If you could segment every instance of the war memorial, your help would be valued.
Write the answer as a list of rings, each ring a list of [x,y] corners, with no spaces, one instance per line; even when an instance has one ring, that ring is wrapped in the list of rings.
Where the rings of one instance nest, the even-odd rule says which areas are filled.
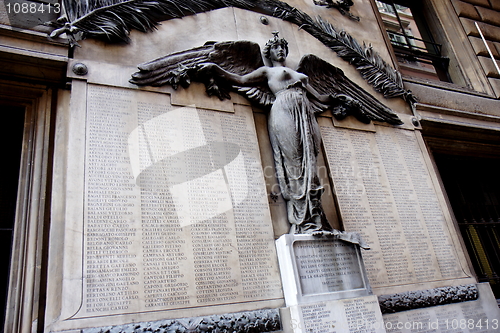
[[[64,85],[52,90],[46,120],[32,131],[33,159],[50,186],[40,199],[29,199],[42,222],[29,221],[24,224],[30,233],[19,246],[40,248],[34,257],[13,253],[40,270],[17,278],[32,288],[31,295],[8,293],[11,304],[29,298],[29,310],[7,304],[5,332],[104,333],[111,332],[284,332],[288,333],[395,332],[496,332],[499,328],[500,313],[491,280],[481,280],[471,258],[478,254],[466,246],[435,160],[434,151],[452,149],[433,137],[432,126],[465,126],[451,105],[429,107],[432,96],[397,68],[374,1],[176,1],[109,1],[42,2],[37,5],[61,9],[44,38],[70,50],[67,60],[47,60],[65,62]],[[491,145],[499,128],[498,99],[492,89],[472,97],[494,106],[476,116],[464,109],[471,128],[484,130],[482,144]],[[42,119],[39,99],[31,119]],[[14,8],[14,1],[4,1],[5,10]],[[476,7],[475,1],[451,1]],[[448,98],[462,93],[456,88]]]

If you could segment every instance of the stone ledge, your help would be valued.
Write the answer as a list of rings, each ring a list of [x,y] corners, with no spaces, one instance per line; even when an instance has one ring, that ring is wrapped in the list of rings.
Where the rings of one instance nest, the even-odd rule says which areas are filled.
[[[476,55],[489,57],[489,53],[484,43],[481,38],[474,37],[470,36],[469,39],[476,53]],[[500,59],[500,43],[496,42],[487,41],[489,47],[492,53],[495,58]]]
[[[490,7],[488,0],[461,0],[464,2],[485,7]]]
[[[498,11],[481,7],[477,6],[478,7],[475,7],[481,17],[482,21],[486,23],[491,24],[496,26],[500,26],[500,16]]]
[[[412,81],[405,80],[405,87],[413,92],[414,95],[418,97],[418,103],[460,111],[466,111],[483,115],[488,115],[497,117],[500,116],[499,108],[500,102],[495,96],[480,93],[456,86],[452,87],[445,85],[439,86],[433,83]]]
[[[452,0],[452,3],[458,16],[473,19],[478,21],[481,20],[480,16],[476,9],[474,5],[458,0]]]
[[[488,78],[495,78],[500,79],[500,73],[497,69],[492,59],[489,57],[478,56],[478,59],[482,66],[485,73]]]
[[[490,0],[490,3],[493,9],[499,11],[500,11],[500,0]]]
[[[478,24],[485,38],[485,39],[496,42],[500,42],[500,27],[482,22],[478,22]],[[480,37],[480,35],[476,27],[475,28],[474,20],[468,19],[460,16],[460,21],[461,21],[465,31],[468,36]]]
[[[488,78],[489,81],[492,86],[494,91],[497,98],[500,98],[500,79],[492,78]]]

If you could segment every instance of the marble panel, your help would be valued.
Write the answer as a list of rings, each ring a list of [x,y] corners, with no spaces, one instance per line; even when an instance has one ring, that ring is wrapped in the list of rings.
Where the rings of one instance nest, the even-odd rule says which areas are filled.
[[[321,333],[347,333],[362,332],[385,333],[384,324],[376,296],[373,295],[349,299],[327,301],[289,307],[283,310],[288,316],[282,314],[282,318],[288,318],[287,322],[283,319],[283,331],[293,333],[304,333],[308,332]]]
[[[67,329],[125,323],[139,314],[148,319],[179,318],[186,314],[178,311],[184,309],[191,316],[280,306],[282,293],[269,211],[252,111],[248,106],[234,105],[234,113],[220,112],[192,107],[178,107],[171,104],[169,94],[82,83],[85,107],[74,109],[81,121],[71,126],[83,129],[84,135],[78,138],[70,136],[70,140],[77,140],[84,149],[81,162],[82,178],[74,180],[84,185],[80,204],[68,202],[69,207],[75,207],[70,233],[66,233],[64,245],[70,272],[63,268],[62,297],[61,321],[54,327]]]
[[[363,264],[359,247],[352,244],[326,237],[319,238],[311,235],[300,235],[284,234],[276,242],[283,283],[283,287],[287,306],[337,299],[370,295],[370,290]]]
[[[233,8],[224,8],[220,9],[161,22],[154,31],[146,34],[133,29],[130,34],[131,44],[118,43],[112,44],[94,39],[87,39],[80,42],[81,48],[75,49],[75,59],[88,60],[98,59],[102,62],[127,66],[146,62],[173,52],[184,50],[196,46],[200,46],[209,41],[237,40],[237,29],[235,24]]]
[[[452,221],[437,185],[437,181],[421,147],[423,143],[418,139],[418,131],[414,131],[382,126],[375,126],[376,132],[360,131],[334,127],[328,119],[320,119],[323,140],[342,219],[346,230],[360,233],[371,247],[370,251],[363,251],[368,278],[372,287],[377,288],[443,281],[470,277],[462,250],[454,233],[450,232]]]

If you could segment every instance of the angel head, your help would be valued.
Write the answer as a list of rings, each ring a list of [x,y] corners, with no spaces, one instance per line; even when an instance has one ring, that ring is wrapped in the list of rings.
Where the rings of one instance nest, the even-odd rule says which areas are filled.
[[[268,59],[280,62],[284,62],[287,56],[289,51],[288,47],[288,43],[285,39],[278,36],[279,32],[273,32],[274,37],[267,42],[264,47],[264,56]]]

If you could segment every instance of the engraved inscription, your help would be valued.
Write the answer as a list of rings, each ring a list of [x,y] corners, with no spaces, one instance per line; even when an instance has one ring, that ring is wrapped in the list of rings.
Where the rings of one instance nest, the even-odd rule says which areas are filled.
[[[443,212],[415,133],[410,131],[378,126],[376,133],[336,128],[322,121],[322,132],[326,153],[346,230],[360,233],[372,249],[363,253],[366,269],[371,285],[375,287],[463,277]]]
[[[86,179],[85,242],[84,292],[85,312],[92,313],[113,312],[127,310],[139,296],[141,289],[139,266],[137,260],[140,255],[133,250],[140,245],[137,221],[133,217],[138,208],[136,201],[138,193],[134,188],[133,178],[129,171],[129,160],[126,141],[127,133],[122,130],[130,113],[131,100],[127,94],[119,90],[110,90],[101,87],[89,90],[87,121]]]
[[[189,108],[171,107],[169,95],[88,84],[86,132],[84,230],[83,305],[76,317],[162,310],[239,302],[279,299],[282,295],[271,224],[265,193],[260,158],[251,109],[237,106],[234,114]]]
[[[297,269],[299,276],[303,295],[317,294],[331,292],[365,288],[355,246],[339,241],[335,242],[317,240],[319,241],[296,241],[293,245],[296,261]]]
[[[375,296],[364,297],[335,301],[321,302],[300,306],[301,313],[303,322],[294,322],[292,318],[292,328],[302,328],[304,332],[325,333],[372,332],[377,333],[385,332],[381,313]]]
[[[318,303],[311,305],[306,305],[301,307],[302,313],[302,317],[304,321],[305,325],[304,325],[307,332],[328,333],[333,331],[331,330],[338,325],[337,320],[330,318],[332,314],[332,309],[327,307],[327,303]]]

